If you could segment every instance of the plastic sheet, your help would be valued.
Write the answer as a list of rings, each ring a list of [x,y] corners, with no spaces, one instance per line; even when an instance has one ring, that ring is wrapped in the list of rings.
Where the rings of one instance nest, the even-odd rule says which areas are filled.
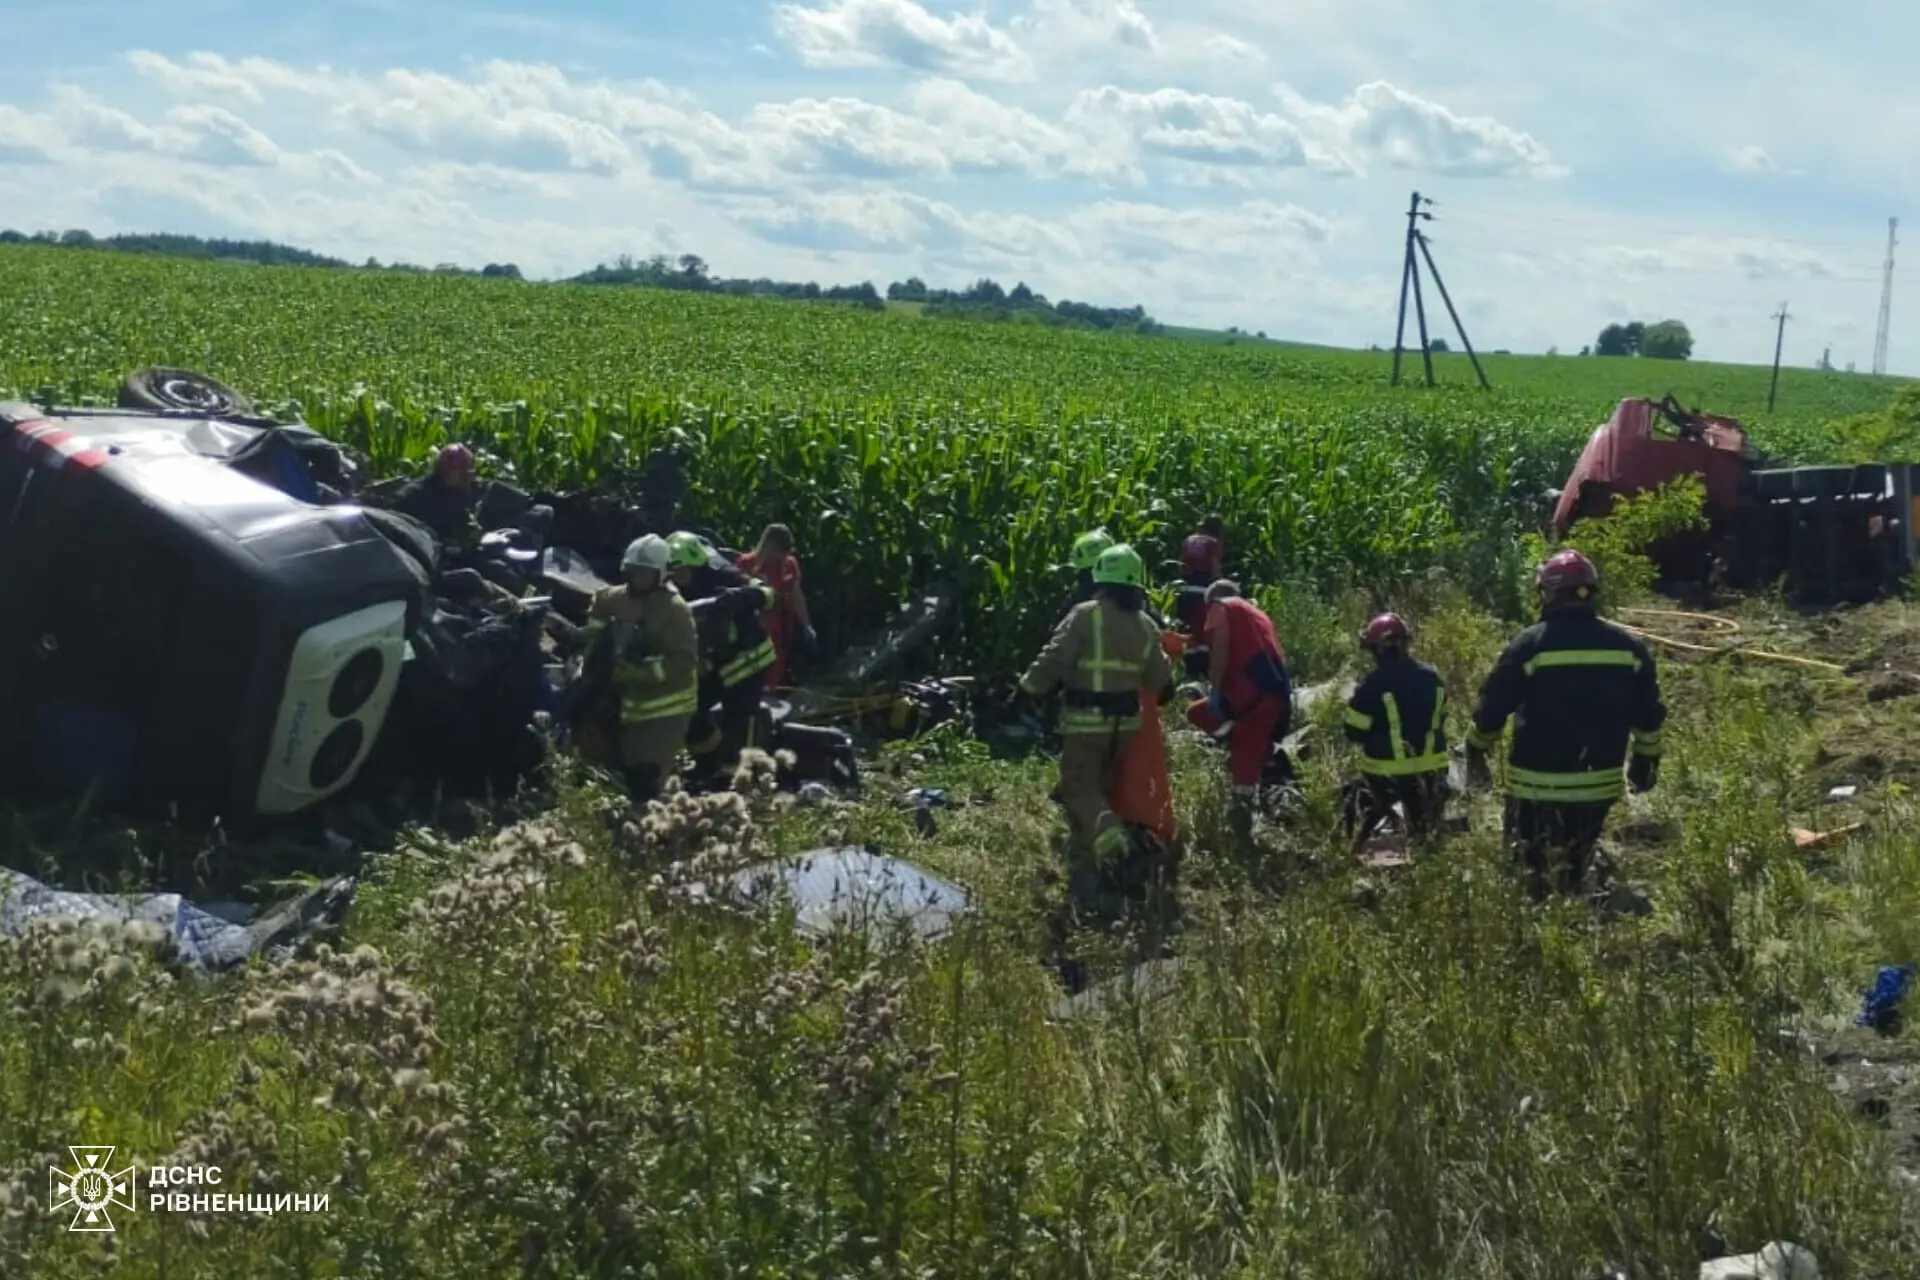
[[[127,896],[82,893],[53,889],[22,873],[0,867],[0,934],[19,936],[30,921],[38,916],[153,923],[170,932],[176,939],[182,959],[191,966],[212,971],[243,963],[256,949],[255,935],[248,929],[193,906],[176,893]]]
[[[902,922],[924,940],[934,940],[950,932],[953,920],[971,909],[966,890],[910,864],[858,846],[816,850],[784,862],[764,864],[741,873],[734,882],[735,891],[755,902],[771,893],[784,893],[793,900],[798,927],[809,936],[822,937],[838,929],[861,929],[872,935]]]

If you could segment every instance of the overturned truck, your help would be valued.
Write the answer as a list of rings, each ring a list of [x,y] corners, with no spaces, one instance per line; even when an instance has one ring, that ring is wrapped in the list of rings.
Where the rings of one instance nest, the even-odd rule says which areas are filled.
[[[472,570],[446,572],[438,542],[427,527],[358,493],[356,460],[307,426],[264,417],[240,394],[184,370],[143,370],[125,380],[115,409],[0,403],[0,789],[30,796],[90,791],[116,811],[251,826],[303,813],[360,785],[381,788],[409,779],[468,793],[512,787],[542,755],[531,721],[542,694],[545,600],[468,600]]]
[[[1637,495],[1685,475],[1702,480],[1708,528],[1703,534],[1675,536],[1650,550],[1665,580],[1676,583],[1703,583],[1717,570],[1730,587],[1750,591],[1779,581],[1794,601],[1812,606],[1864,602],[1894,591],[1920,560],[1915,528],[1920,525],[1920,463],[1772,468],[1735,419],[1684,409],[1670,396],[1662,400],[1622,400],[1609,420],[1594,431],[1557,500],[1553,515],[1554,532],[1562,538],[1579,520],[1607,515],[1618,499]]]
[[[411,618],[418,618],[420,581],[408,562],[358,508],[305,502],[246,472],[250,460],[273,466],[285,455],[262,440],[279,427],[249,426],[191,413],[131,409],[46,412],[28,403],[0,404],[0,654],[0,774],[12,784],[53,791],[97,788],[113,803],[239,818],[292,814],[349,786],[374,747],[399,683]]]

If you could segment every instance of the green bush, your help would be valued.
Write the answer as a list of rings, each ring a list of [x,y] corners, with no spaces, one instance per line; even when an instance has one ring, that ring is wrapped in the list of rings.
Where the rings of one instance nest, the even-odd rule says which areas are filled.
[[[1599,570],[1601,582],[1599,600],[1602,611],[1610,613],[1648,597],[1658,574],[1648,551],[1662,540],[1707,528],[1704,511],[1705,489],[1698,476],[1681,476],[1660,487],[1618,501],[1609,516],[1576,522],[1563,542],[1555,544],[1535,534],[1524,539],[1530,555],[1524,571],[1528,576],[1526,594],[1531,597],[1531,575],[1546,557],[1561,549],[1574,548],[1588,556]]]

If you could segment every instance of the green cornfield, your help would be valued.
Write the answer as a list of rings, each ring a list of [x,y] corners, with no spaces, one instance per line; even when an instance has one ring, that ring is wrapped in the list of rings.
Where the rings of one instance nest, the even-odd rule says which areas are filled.
[[[1050,617],[1062,583],[1051,571],[1077,533],[1100,524],[1162,558],[1209,511],[1227,519],[1234,560],[1266,581],[1319,586],[1382,584],[1439,564],[1472,576],[1540,514],[1539,494],[1560,483],[1586,436],[1623,396],[1678,394],[1687,403],[1750,420],[1760,444],[1789,462],[1821,460],[1825,420],[1885,405],[1887,379],[1787,370],[1778,415],[1765,416],[1765,370],[1625,360],[1487,356],[1493,393],[1479,392],[1463,355],[1438,357],[1440,388],[1388,387],[1391,353],[1322,353],[945,322],[820,305],[471,279],[172,262],[15,246],[0,250],[0,393],[47,395],[70,403],[109,399],[126,372],[153,363],[198,369],[365,452],[382,473],[415,469],[448,438],[484,446],[500,474],[533,489],[585,484],[670,439],[688,445],[704,522],[743,543],[771,519],[794,526],[815,588],[835,604],[833,641],[933,577],[959,577],[966,589],[964,656],[987,665],[1013,662]],[[1408,356],[1402,380],[1419,381],[1419,358]]]

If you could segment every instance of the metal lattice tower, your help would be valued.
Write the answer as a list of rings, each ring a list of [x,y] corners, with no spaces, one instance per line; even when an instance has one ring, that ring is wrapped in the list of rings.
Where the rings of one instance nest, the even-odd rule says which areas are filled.
[[[1897,218],[1890,218],[1888,239],[1883,278],[1883,285],[1871,371],[1878,376],[1886,372],[1895,248],[1896,240]]]

